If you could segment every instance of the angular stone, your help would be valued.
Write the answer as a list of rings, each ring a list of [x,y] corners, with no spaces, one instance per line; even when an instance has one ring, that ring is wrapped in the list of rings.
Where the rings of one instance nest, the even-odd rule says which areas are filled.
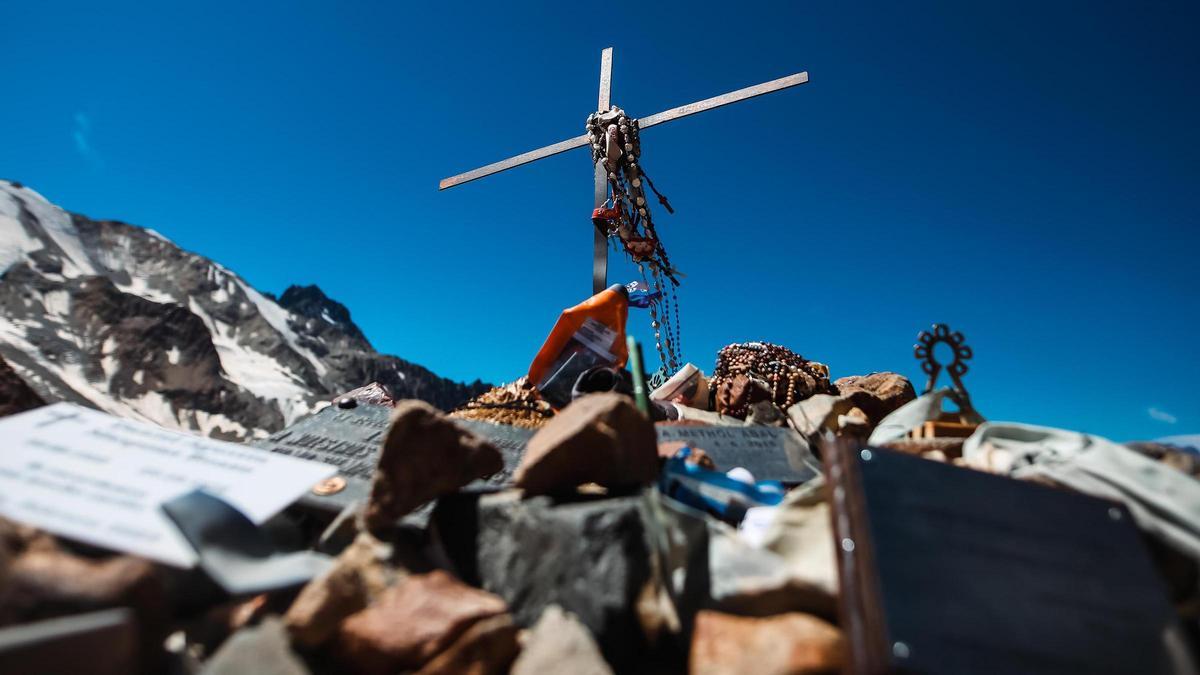
[[[838,416],[837,420],[838,428],[841,434],[857,437],[864,439],[868,437],[873,427],[866,414],[859,408],[855,407],[848,412]]]
[[[314,648],[326,642],[335,633],[340,621],[365,608],[387,588],[393,585],[406,574],[404,570],[388,564],[392,549],[364,532],[339,556],[331,569],[305,586],[285,615],[286,627],[296,643],[307,648]]]
[[[339,628],[338,651],[345,662],[355,671],[365,673],[392,673],[402,670],[420,668],[452,644],[475,622],[506,613],[507,608],[503,600],[493,594],[468,586],[442,570],[436,570],[425,574],[411,575],[395,586],[386,589],[375,603],[346,619]]]
[[[371,494],[366,511],[366,525],[373,531],[387,527],[401,517],[437,496],[453,492],[472,481],[501,471],[504,466],[500,451],[492,444],[464,430],[427,403],[411,400],[396,403],[372,486]]]
[[[750,406],[745,420],[747,424],[779,427],[786,426],[787,422],[787,416],[773,401],[759,401]]]
[[[838,431],[838,420],[839,416],[849,413],[855,406],[848,398],[826,394],[817,394],[791,406],[787,412],[794,428],[803,436],[810,439],[818,436],[825,431]]]
[[[587,629],[572,614],[565,612],[556,605],[548,605],[533,628],[519,656],[510,671],[511,675],[539,675],[556,672],[569,673],[573,675],[612,675],[613,671],[601,654],[595,641]]]
[[[518,629],[509,613],[483,619],[475,623],[447,649],[435,657],[420,670],[417,675],[500,675],[507,672],[510,665],[520,649],[518,642]]]
[[[240,630],[227,640],[205,664],[199,675],[240,675],[253,672],[257,675],[307,675],[310,671],[306,664],[292,651],[287,632],[279,618],[269,617],[260,624]]]
[[[739,614],[760,616],[798,610],[834,619],[839,585],[837,564],[829,507],[824,498],[823,481],[818,480],[789,492],[782,504],[775,508],[773,520],[763,533],[760,546],[749,546],[741,536],[733,536],[722,526],[710,527],[709,547],[711,607]]]
[[[841,672],[844,664],[844,641],[840,630],[821,619],[802,613],[790,613],[761,618],[742,617],[704,609],[697,615],[690,649],[689,672],[693,675],[738,675],[746,673],[757,675],[802,675]]]
[[[654,424],[636,408],[631,399],[616,393],[601,393],[586,396],[574,401],[538,431],[530,441],[514,477],[514,483],[528,494],[543,494],[571,489],[578,485],[591,482],[610,487],[651,483],[658,477],[659,465]]]
[[[681,622],[686,626],[699,608],[708,608],[741,615],[758,616],[798,611],[834,619],[837,613],[838,573],[828,506],[823,500],[823,482],[820,478],[790,491],[781,505],[769,509],[773,517],[753,539],[720,521],[706,517],[661,494],[647,502],[653,513],[655,541]]]
[[[867,415],[872,423],[876,424],[893,411],[916,398],[916,393],[910,381],[902,375],[890,372],[878,372],[863,376],[851,376],[840,378],[834,382],[834,387],[841,396],[850,400],[854,406],[862,409]]]
[[[558,503],[548,496],[522,499],[519,490],[484,495],[460,494],[440,499],[432,518],[436,536],[464,580],[501,596],[509,605],[518,625],[533,626],[548,605],[557,605],[575,614],[594,636],[607,660],[616,668],[633,663],[646,646],[638,619],[637,600],[650,577],[650,555],[641,513],[642,494]]]

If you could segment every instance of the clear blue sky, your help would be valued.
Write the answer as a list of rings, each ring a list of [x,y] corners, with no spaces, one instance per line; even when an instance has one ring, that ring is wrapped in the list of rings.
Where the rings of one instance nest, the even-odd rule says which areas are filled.
[[[680,293],[684,355],[707,371],[724,343],[756,339],[775,341],[830,365],[835,376],[896,369],[923,383],[910,349],[917,331],[938,320],[964,331],[977,354],[966,382],[984,416],[1075,428],[1126,440],[1200,430],[1196,252],[1200,237],[1200,6],[1196,3],[1006,3],[620,4],[600,18],[578,3],[472,5],[398,2],[8,3],[1,44],[0,176],[22,181],[68,209],[153,227],[185,247],[223,263],[266,291],[315,282],[345,305],[376,346],[458,379],[508,380],[522,374],[560,310],[582,299],[590,289],[590,160],[582,149],[439,194],[439,178],[578,134],[595,103],[600,49],[615,46],[613,100],[636,117],[805,69],[810,84],[646,131],[643,164],[677,209],[658,226],[673,260],[688,276]],[[630,281],[632,269],[622,261],[611,278]],[[648,318],[632,318],[645,339]]]

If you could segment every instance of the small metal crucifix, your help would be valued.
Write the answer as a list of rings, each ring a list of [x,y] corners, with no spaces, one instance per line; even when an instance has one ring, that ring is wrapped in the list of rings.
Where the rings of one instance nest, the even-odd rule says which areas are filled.
[[[690,115],[809,82],[807,71],[795,74],[660,112],[637,120],[641,130]],[[590,146],[590,136],[585,134],[441,180],[438,189],[443,190],[524,164],[576,148]],[[604,290],[607,285],[607,264],[608,242],[604,233],[596,229],[594,235],[593,294]],[[602,51],[598,104],[597,110],[603,112],[610,110],[611,71],[613,50],[610,46]],[[602,162],[596,162],[595,167],[595,208],[603,207],[608,197],[608,174]]]

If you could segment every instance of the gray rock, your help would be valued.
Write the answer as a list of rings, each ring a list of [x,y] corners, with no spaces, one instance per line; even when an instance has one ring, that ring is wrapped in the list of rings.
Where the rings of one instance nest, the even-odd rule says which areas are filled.
[[[650,555],[642,518],[640,494],[560,503],[545,495],[521,501],[519,492],[509,491],[485,495],[459,494],[440,499],[433,516],[434,531],[463,580],[500,595],[509,605],[519,626],[532,626],[550,604],[574,613],[595,637],[607,660],[618,668],[633,661],[646,647],[635,606],[651,575]]]
[[[269,617],[259,625],[242,629],[229,638],[205,665],[201,671],[201,675],[242,675],[249,672],[258,675],[307,675],[311,672],[304,662],[292,651],[287,633],[281,621],[276,617]]]
[[[838,416],[849,413],[855,406],[848,398],[826,394],[817,394],[790,407],[787,412],[794,428],[807,439],[815,438],[825,431],[836,431],[838,427]]]
[[[837,569],[828,506],[823,500],[823,481],[819,479],[791,491],[780,506],[775,508],[773,522],[767,527],[758,546],[747,542],[734,528],[663,496],[650,500],[655,517],[652,533],[684,633],[689,633],[697,611],[706,607],[744,616],[765,616],[781,612],[800,611],[834,619],[838,589]]]
[[[775,510],[774,522],[767,528],[761,547],[751,545],[724,523],[709,519],[708,543],[711,607],[746,616],[763,616],[785,612],[800,611],[832,619],[836,617],[838,581],[829,506],[824,500],[823,481],[815,481],[791,492]]]

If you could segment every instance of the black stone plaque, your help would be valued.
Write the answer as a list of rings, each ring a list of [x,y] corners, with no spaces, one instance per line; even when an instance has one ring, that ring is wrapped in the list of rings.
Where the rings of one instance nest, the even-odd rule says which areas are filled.
[[[658,442],[679,441],[704,450],[713,460],[719,469],[725,471],[740,466],[750,471],[757,480],[775,480],[790,484],[806,482],[819,474],[821,466],[810,451],[806,442],[793,429],[778,427],[748,426],[657,425]]]
[[[338,468],[338,477],[345,481],[344,489],[327,494],[316,494],[311,491],[301,498],[301,504],[323,510],[337,512],[352,502],[365,500],[368,495],[372,474],[376,466],[388,426],[391,409],[387,407],[359,404],[352,408],[327,407],[254,444],[280,454],[327,463]]]
[[[323,462],[338,467],[338,478],[345,481],[344,488],[331,492],[318,488],[302,497],[300,503],[305,506],[336,513],[352,502],[365,500],[368,496],[373,472],[377,464],[389,423],[391,407],[361,404],[348,408],[330,406],[261,441],[254,441],[254,445],[282,454]],[[471,487],[507,484],[533,431],[510,426],[471,420],[453,420],[462,427],[494,443],[504,455],[504,470],[485,481],[476,481]]]
[[[1172,671],[1162,640],[1174,617],[1166,593],[1128,511],[1122,505],[1067,491],[953,466],[887,450],[863,449],[844,442],[823,446],[830,482],[841,579],[842,623],[850,642],[854,672],[989,673],[1163,673]]]

